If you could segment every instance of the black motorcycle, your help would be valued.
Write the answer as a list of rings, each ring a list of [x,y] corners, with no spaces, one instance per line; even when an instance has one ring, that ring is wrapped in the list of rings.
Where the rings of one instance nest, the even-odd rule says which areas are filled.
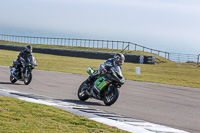
[[[32,70],[36,67],[34,66],[38,66],[38,63],[37,65],[35,57],[31,56],[29,56],[26,60],[22,60],[21,63],[21,67],[18,69],[16,69],[16,66],[19,65],[18,62],[19,61],[13,60],[13,64],[14,65],[10,66],[10,79],[11,83],[15,83],[17,80],[22,81],[24,81],[24,84],[27,85],[31,82],[32,78]]]
[[[91,81],[91,85],[89,82],[87,85],[85,80],[80,86],[78,90],[78,98],[82,101],[84,101],[88,99],[89,98],[93,98],[104,101],[104,104],[107,105],[111,105],[115,103],[118,98],[119,94],[119,88],[124,84],[125,80],[122,74],[121,70],[119,66],[117,66],[110,68],[107,73],[104,74],[100,74],[100,76]],[[87,72],[91,75],[92,74],[97,72],[99,71],[92,68],[88,68]]]

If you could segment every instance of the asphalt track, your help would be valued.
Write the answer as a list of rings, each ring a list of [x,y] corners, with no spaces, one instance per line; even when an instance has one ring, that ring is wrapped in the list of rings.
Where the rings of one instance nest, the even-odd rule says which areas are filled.
[[[150,122],[167,126],[187,131],[194,133],[200,133],[200,88],[193,88],[177,86],[160,84],[143,82],[133,81],[127,80],[120,90],[120,96],[118,100],[114,105],[110,106],[104,106],[103,101],[91,99],[85,102],[79,101],[77,97],[77,90],[79,86],[87,77],[86,75],[82,75],[65,73],[47,71],[35,70],[33,72],[33,77],[32,81],[29,86],[24,85],[22,81],[18,81],[14,84],[11,84],[9,80],[9,67],[0,66],[0,88],[9,89],[48,97],[87,106],[93,108],[99,109],[118,114],[129,116],[136,119],[144,120]]]

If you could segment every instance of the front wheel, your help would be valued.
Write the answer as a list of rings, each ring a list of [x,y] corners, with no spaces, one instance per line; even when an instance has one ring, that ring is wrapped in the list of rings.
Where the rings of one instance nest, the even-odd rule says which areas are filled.
[[[10,79],[11,83],[14,83],[18,80],[16,79],[11,75],[10,74]]]
[[[88,99],[89,97],[87,93],[86,94],[87,87],[87,83],[86,85],[85,80],[81,85],[78,90],[78,98],[82,101],[84,101]]]
[[[30,70],[29,72],[28,70],[27,75],[28,76],[24,77],[24,84],[27,85],[31,82],[32,78],[32,74]]]
[[[109,106],[115,103],[119,96],[119,91],[117,87],[114,87],[112,92],[108,92],[108,91],[109,90],[105,91],[104,104],[108,106]]]

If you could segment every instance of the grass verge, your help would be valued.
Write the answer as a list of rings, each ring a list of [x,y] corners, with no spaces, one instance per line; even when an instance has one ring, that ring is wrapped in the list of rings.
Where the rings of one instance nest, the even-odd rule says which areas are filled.
[[[3,133],[12,133],[10,132],[17,133],[21,132],[42,133],[59,133],[64,132],[77,133],[81,133],[85,132],[90,133],[97,133],[108,132],[121,133],[126,132],[121,130],[90,120],[80,116],[75,115],[66,111],[54,107],[33,103],[27,102],[13,98],[0,96],[0,132]]]
[[[155,65],[139,64],[128,63],[124,63],[122,72],[126,79],[131,80],[150,82],[166,84],[183,86],[194,87],[200,88],[200,66],[196,64],[192,63],[176,63],[168,61],[164,62],[166,63],[156,63]],[[79,74],[86,75],[86,69],[89,67],[98,68],[100,64],[104,62],[106,60],[88,59],[84,58],[80,58],[61,56],[43,54],[33,53],[33,54],[36,58],[39,65],[36,69],[54,71],[61,72],[74,73]],[[19,52],[3,50],[0,50],[0,65],[6,66],[10,66],[12,64],[12,60],[17,58]],[[135,75],[135,67],[140,67],[141,69],[141,74],[139,75]]]

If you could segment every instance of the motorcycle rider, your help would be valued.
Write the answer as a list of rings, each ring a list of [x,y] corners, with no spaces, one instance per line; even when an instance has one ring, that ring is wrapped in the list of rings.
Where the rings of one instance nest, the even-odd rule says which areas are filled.
[[[15,71],[14,72],[20,71],[19,72],[17,76],[20,78],[22,78],[19,76],[21,76],[20,72],[21,74],[20,70],[21,72],[20,68],[22,65],[22,61],[26,61],[28,57],[31,57],[32,55],[32,50],[33,50],[32,46],[28,45],[24,47],[26,48],[20,52],[18,56],[18,58],[16,62],[16,65],[13,67],[15,67]]]
[[[101,72],[106,73],[111,69],[109,68],[116,66],[120,66],[120,69],[122,69],[122,66],[125,60],[125,56],[121,53],[118,53],[114,54],[114,57],[107,60],[107,61],[100,65],[100,67],[97,71],[97,72],[90,75],[86,81],[86,85],[87,83],[89,87],[90,85],[92,80],[99,76],[101,73]]]

